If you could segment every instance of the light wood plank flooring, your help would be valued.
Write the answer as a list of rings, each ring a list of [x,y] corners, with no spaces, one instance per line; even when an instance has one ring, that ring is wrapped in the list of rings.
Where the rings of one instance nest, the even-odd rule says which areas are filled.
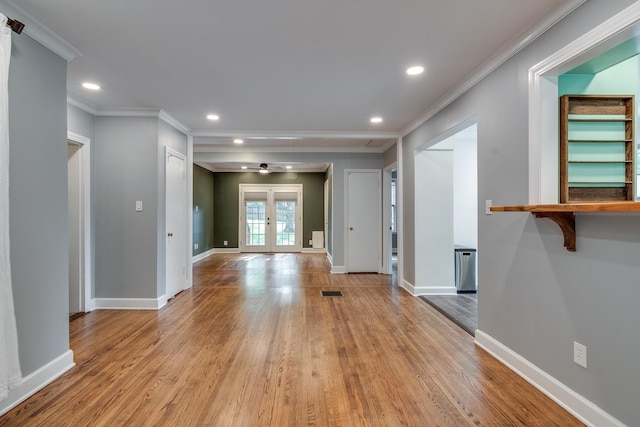
[[[545,396],[474,345],[472,337],[422,301],[397,288],[391,276],[372,274],[330,275],[326,257],[319,254],[214,255],[194,266],[194,288],[181,293],[160,311],[95,311],[70,322],[71,346],[78,366],[0,419],[1,426],[352,426],[567,426],[582,425]],[[342,290],[345,297],[320,297],[320,290]]]

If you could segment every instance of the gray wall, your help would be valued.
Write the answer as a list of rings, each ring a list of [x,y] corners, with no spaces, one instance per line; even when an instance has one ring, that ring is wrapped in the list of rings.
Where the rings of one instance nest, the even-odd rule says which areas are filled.
[[[95,143],[95,116],[71,105],[67,105],[67,130],[87,138],[91,141],[90,144],[92,145],[90,162],[91,164],[91,202],[90,200],[91,210],[90,227],[92,236],[95,236],[95,153],[93,146]],[[95,298],[95,239],[91,238],[91,248],[89,249],[91,261],[91,298]]]
[[[155,298],[159,296],[157,291],[158,201],[158,118],[98,117],[96,121],[95,161],[96,231],[95,237],[96,247],[95,285],[97,298]],[[138,199],[143,201],[143,212],[135,212],[135,203]]]
[[[640,353],[640,314],[636,302],[640,301],[639,270],[640,217],[636,214],[618,215],[577,215],[577,252],[571,254],[562,247],[562,235],[556,225],[548,220],[537,220],[530,214],[508,213],[484,215],[484,200],[491,199],[494,204],[527,204],[528,197],[528,69],[633,2],[628,0],[590,0],[555,27],[522,51],[441,112],[403,140],[404,224],[404,253],[405,277],[412,284],[415,279],[415,241],[414,195],[419,189],[414,184],[414,149],[474,115],[478,114],[479,234],[479,329],[497,340],[628,425],[636,425],[640,419],[640,407],[637,403],[640,392],[640,374],[636,355]],[[588,346],[588,369],[582,368],[572,362],[573,340]]]
[[[13,41],[9,79],[10,175],[10,226],[12,277],[22,376],[29,375],[69,350],[68,329],[68,265],[66,99],[66,61],[24,34],[20,35],[13,34]],[[0,4],[0,10],[4,11],[4,5]]]
[[[395,143],[383,153],[383,167],[385,168],[397,162],[397,144]]]
[[[331,234],[330,252],[334,266],[344,266],[344,255],[345,235],[344,214],[345,208],[344,201],[344,174],[346,169],[376,169],[381,170],[383,162],[382,154],[360,153],[316,153],[298,152],[284,153],[262,152],[197,152],[197,143],[207,143],[208,137],[196,137],[194,141],[194,150],[193,161],[200,163],[233,162],[326,162],[333,164],[333,175],[331,193],[332,197]]]

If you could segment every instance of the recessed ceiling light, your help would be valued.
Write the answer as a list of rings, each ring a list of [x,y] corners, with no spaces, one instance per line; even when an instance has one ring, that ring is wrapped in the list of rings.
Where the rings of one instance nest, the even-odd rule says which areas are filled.
[[[406,73],[409,75],[418,75],[423,73],[424,71],[424,67],[420,66],[412,66],[406,70]]]
[[[244,141],[241,139],[235,139],[232,141],[236,144],[242,144]]]
[[[207,119],[210,120],[215,121],[219,120],[219,116],[215,114],[209,114],[208,116],[207,114]]]
[[[101,89],[99,88],[101,88],[99,84],[89,82],[86,82],[82,83],[82,86],[87,89],[96,91]]]
[[[372,117],[370,120],[371,123],[380,123],[384,120],[380,117]]]
[[[287,169],[292,169],[292,166],[291,165],[287,165],[286,168]]]
[[[241,169],[245,170],[248,168],[246,167],[248,166],[244,165],[240,167],[242,168]]]

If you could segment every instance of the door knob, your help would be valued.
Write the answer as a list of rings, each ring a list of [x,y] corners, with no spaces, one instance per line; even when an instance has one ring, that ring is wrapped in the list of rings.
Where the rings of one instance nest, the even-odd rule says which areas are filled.
[[[352,231],[354,228],[352,227],[348,228]]]
[[[173,233],[169,232],[168,235],[168,237],[173,237]]]

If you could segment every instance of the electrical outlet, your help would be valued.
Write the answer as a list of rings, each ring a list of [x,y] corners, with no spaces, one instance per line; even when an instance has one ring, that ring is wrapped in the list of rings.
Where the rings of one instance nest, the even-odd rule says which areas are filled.
[[[224,242],[224,246],[227,246],[228,245],[228,241],[225,240]]]
[[[309,240],[309,246],[313,246],[313,240]]]
[[[485,203],[485,214],[488,215],[492,215],[492,213],[490,209],[492,205],[492,200],[486,200]]]
[[[587,347],[584,345],[577,342],[574,342],[574,362],[579,365],[585,368],[587,368]]]
[[[197,243],[194,244],[194,248],[196,251],[199,247],[199,244]]]

